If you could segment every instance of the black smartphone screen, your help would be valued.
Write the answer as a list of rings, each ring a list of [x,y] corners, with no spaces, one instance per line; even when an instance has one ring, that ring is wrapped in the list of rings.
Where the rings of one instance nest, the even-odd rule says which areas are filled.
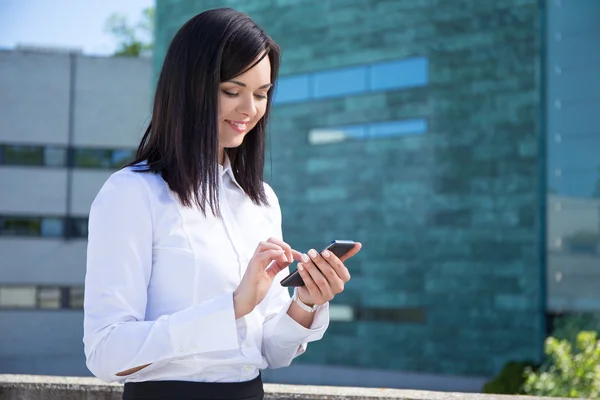
[[[321,251],[328,250],[334,254],[339,258],[347,253],[354,247],[355,243],[354,241],[346,240],[335,240],[326,247]],[[292,272],[280,282],[282,286],[287,287],[293,287],[304,286],[304,283],[298,271],[297,270]]]

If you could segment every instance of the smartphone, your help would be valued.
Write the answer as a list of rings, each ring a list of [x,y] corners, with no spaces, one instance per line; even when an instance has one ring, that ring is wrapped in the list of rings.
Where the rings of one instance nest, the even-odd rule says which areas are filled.
[[[327,250],[333,253],[339,258],[348,253],[352,249],[354,248],[355,242],[348,240],[335,240],[326,247],[320,252]],[[280,284],[285,287],[291,287],[304,286],[304,283],[298,271],[296,270],[283,279]]]

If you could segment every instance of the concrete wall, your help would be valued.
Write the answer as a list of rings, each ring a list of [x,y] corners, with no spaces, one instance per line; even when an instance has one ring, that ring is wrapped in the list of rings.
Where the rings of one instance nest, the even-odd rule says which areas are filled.
[[[36,400],[40,399],[49,400],[117,400],[122,398],[122,386],[115,384],[104,384],[96,379],[51,376],[45,377],[26,375],[0,375],[0,400]],[[265,384],[265,400],[366,400],[389,399],[416,400],[439,400],[451,398],[458,400],[536,400],[543,397],[526,396],[490,395],[426,391],[398,390],[381,388],[371,389],[356,387],[349,387],[345,388],[321,386],[304,386]],[[548,400],[557,399],[549,397],[542,398]]]

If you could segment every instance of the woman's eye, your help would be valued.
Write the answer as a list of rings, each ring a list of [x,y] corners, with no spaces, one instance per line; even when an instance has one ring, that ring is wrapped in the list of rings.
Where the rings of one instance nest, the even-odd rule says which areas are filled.
[[[230,92],[229,91],[223,90],[223,92],[226,96],[231,97],[235,97],[239,94]]]
[[[267,95],[259,94],[255,94],[255,97],[260,100],[265,100],[267,99]]]

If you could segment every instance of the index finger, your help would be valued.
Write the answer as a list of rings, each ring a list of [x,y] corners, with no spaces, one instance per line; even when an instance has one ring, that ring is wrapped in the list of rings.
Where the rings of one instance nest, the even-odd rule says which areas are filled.
[[[348,259],[352,257],[358,253],[361,249],[362,248],[362,244],[359,242],[355,242],[353,249],[352,249],[344,255],[338,259],[343,262]]]
[[[294,259],[293,255],[293,251],[290,245],[284,242],[284,241],[277,238],[272,237],[267,240],[267,242],[268,242],[276,244],[280,246],[285,252],[287,259],[290,263],[292,263]]]

